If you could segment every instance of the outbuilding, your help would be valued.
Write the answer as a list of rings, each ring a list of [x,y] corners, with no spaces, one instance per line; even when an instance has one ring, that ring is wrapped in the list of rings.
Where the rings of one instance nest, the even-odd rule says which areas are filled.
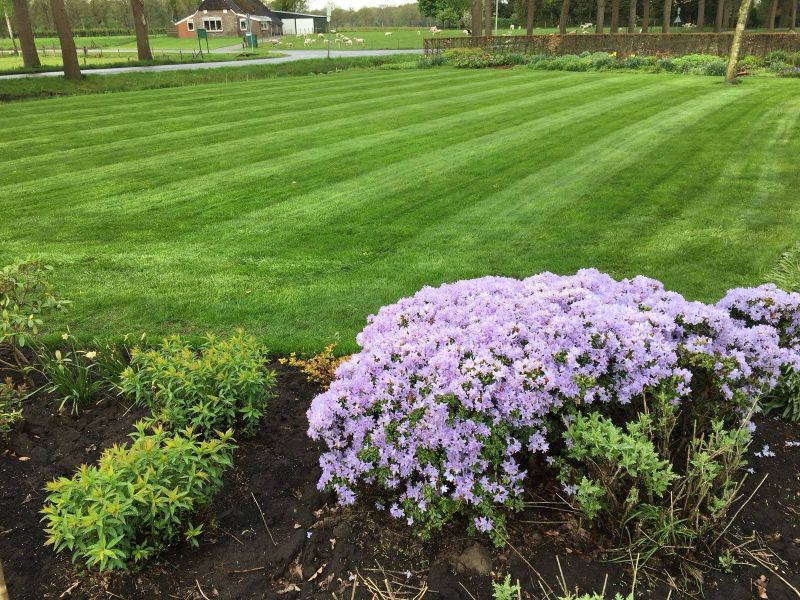
[[[328,31],[327,16],[281,11],[273,11],[258,0],[203,0],[195,12],[176,22],[168,31],[172,35],[182,38],[196,37],[198,28],[204,28],[209,36],[243,36],[250,32],[260,38],[273,37],[285,35],[308,35]]]

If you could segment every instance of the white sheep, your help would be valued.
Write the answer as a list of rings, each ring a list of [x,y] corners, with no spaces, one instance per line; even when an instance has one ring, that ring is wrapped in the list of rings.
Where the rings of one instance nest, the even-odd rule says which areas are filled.
[[[318,39],[325,39],[325,37],[323,33],[318,33],[317,35]]]
[[[304,41],[304,46],[308,46],[312,44],[313,44],[314,40],[310,38],[305,38]]]
[[[365,39],[361,38],[355,38],[355,42],[356,44],[361,46],[365,46]]]
[[[467,36],[470,35],[470,32],[466,29],[463,30],[463,35]]]
[[[353,45],[353,41],[351,39],[347,38],[345,41],[345,43],[347,46],[351,46]]]
[[[417,36],[420,36],[421,34],[420,30],[417,30]]]
[[[392,32],[385,32],[384,36],[385,35],[386,36],[390,36],[394,33]]]

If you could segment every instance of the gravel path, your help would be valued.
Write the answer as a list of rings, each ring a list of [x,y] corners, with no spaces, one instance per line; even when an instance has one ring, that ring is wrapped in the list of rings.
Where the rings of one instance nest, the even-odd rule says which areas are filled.
[[[252,65],[282,63],[308,59],[325,58],[329,53],[325,50],[279,50],[285,56],[274,58],[255,59],[232,61],[217,61],[211,62],[125,67],[86,69],[84,73],[93,75],[100,74],[115,74],[133,72],[152,72],[235,67]],[[384,50],[330,51],[330,58],[362,56],[378,56],[404,54],[421,55],[422,50],[412,49],[410,50]],[[41,73],[19,74],[0,76],[0,80],[34,77],[42,77],[63,76],[63,71],[50,71]]]

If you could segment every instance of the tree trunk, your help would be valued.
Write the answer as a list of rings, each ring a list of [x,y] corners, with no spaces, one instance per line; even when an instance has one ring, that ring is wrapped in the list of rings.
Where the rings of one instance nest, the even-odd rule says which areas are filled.
[[[12,4],[14,11],[23,59],[24,66],[28,68],[36,68],[40,67],[40,63],[37,52],[30,19],[27,0],[12,0]]]
[[[725,30],[729,30],[733,28],[731,22],[732,18],[732,14],[733,4],[736,0],[728,0],[725,5],[725,12],[723,20],[723,27]]]
[[[152,60],[153,58],[149,44],[148,33],[148,29],[143,0],[131,0],[131,5],[137,45],[138,60]]]
[[[669,33],[670,29],[671,10],[672,4],[672,0],[664,0],[663,5],[662,33]]]
[[[12,27],[5,3],[3,3],[3,11],[7,28],[12,45],[14,54],[19,57],[19,50],[17,46]]]
[[[718,0],[716,10],[714,29],[714,32],[718,33],[721,32],[722,28],[724,12],[724,8],[725,0]]]
[[[705,0],[698,0],[698,7],[697,20],[696,24],[698,32],[702,32],[705,25]]]
[[[492,0],[485,0],[485,11],[484,15],[485,21],[484,25],[485,31],[485,35],[488,37],[492,36]]]
[[[781,5],[781,13],[779,21],[779,27],[783,29],[789,27],[789,20],[791,7],[790,0],[782,0]]]
[[[481,36],[481,0],[472,0],[471,19],[472,36],[476,38]]]
[[[642,23],[641,32],[646,34],[649,30],[650,8],[650,0],[643,0],[643,4]]]
[[[726,72],[726,81],[729,83],[736,83],[736,69],[739,57],[741,41],[746,24],[752,0],[742,0],[739,10],[737,22],[731,46],[730,54]]]
[[[635,33],[636,14],[637,4],[636,0],[630,0],[629,11],[628,24],[627,33]]]
[[[535,5],[535,0],[528,0],[527,5],[527,23],[526,32],[528,36],[532,36],[534,27]]]
[[[610,33],[615,34],[619,32],[619,0],[612,0],[611,10],[611,14]]]
[[[604,33],[604,20],[605,4],[605,0],[597,0],[596,28],[596,33],[600,34]]]
[[[777,0],[771,0],[768,10],[767,23],[767,28],[770,30],[774,30],[775,21],[777,9],[777,4],[778,4]]]
[[[566,34],[567,22],[569,15],[570,0],[562,0],[562,3],[559,21],[559,34]]]
[[[58,34],[61,50],[64,73],[65,78],[69,80],[80,80],[82,76],[80,70],[75,43],[73,38],[71,24],[64,4],[64,0],[50,0],[50,4],[56,29]]]
[[[798,0],[793,0],[789,25],[790,30],[794,30],[796,26],[797,18],[798,4]]]

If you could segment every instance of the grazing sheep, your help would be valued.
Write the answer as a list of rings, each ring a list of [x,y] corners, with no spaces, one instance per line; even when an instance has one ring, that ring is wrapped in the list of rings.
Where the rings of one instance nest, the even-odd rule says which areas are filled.
[[[293,43],[291,42],[287,42],[287,45],[286,43],[287,48],[293,48]]]
[[[356,45],[365,46],[365,40],[362,38],[355,38],[355,41]]]
[[[584,23],[580,25],[580,29],[583,31],[586,31],[594,26],[593,23]]]
[[[513,24],[510,25],[510,30],[513,31],[514,31],[515,27],[515,25]]]
[[[464,36],[470,35],[470,34],[469,30],[465,29],[462,31]]]
[[[390,36],[394,33],[392,32],[385,32],[384,36],[385,35],[386,36]]]
[[[418,31],[416,32],[419,37],[421,34],[420,30],[416,30]]]
[[[347,46],[351,46],[353,45],[353,41],[351,39],[347,38],[345,41],[345,43]]]
[[[304,46],[308,46],[312,44],[313,44],[314,40],[310,38],[305,38],[303,42],[304,42]]]
[[[341,39],[337,37],[334,41],[335,45],[338,47],[340,47],[342,43],[342,41]]]
[[[318,33],[317,35],[318,39],[325,39],[325,35],[322,33]]]

